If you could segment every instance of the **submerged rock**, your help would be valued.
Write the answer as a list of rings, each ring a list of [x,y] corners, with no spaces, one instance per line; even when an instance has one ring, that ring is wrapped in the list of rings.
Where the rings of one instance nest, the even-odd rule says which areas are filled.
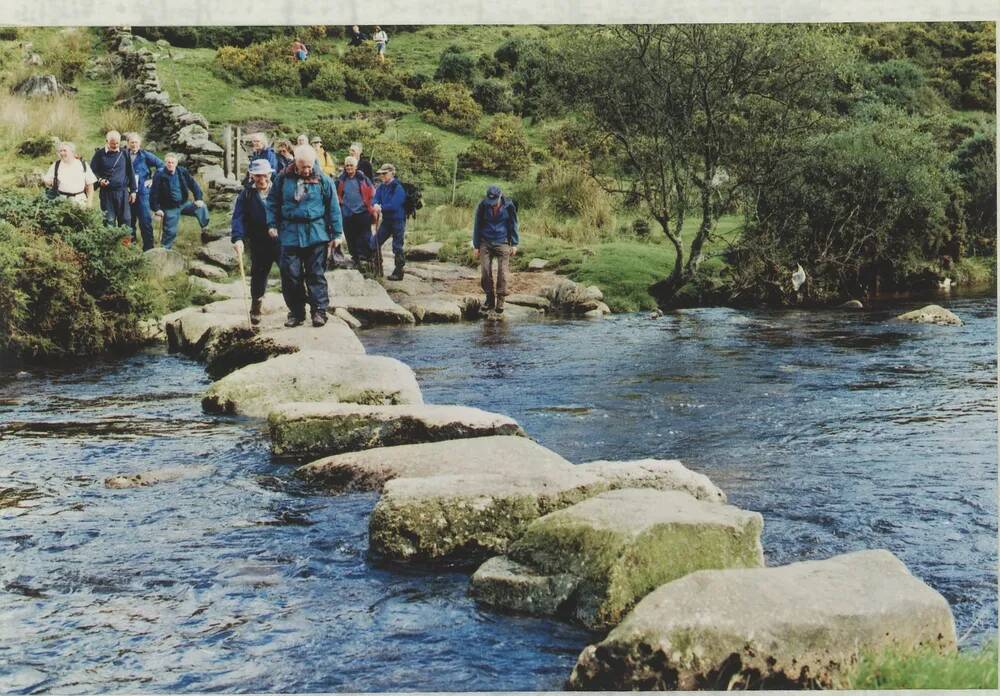
[[[212,385],[201,400],[206,412],[264,417],[279,404],[298,401],[340,401],[364,404],[422,404],[421,393],[412,370],[398,360],[385,357],[361,355],[342,355],[312,350],[303,350],[293,354],[280,356],[236,370]]]
[[[837,307],[848,310],[860,310],[864,308],[863,304],[857,300],[853,299],[844,302]]]
[[[925,323],[943,325],[961,326],[963,323],[959,317],[950,311],[937,305],[927,305],[925,307],[902,314],[896,317],[897,319],[915,323]]]
[[[955,652],[956,639],[953,617],[945,598],[911,574],[889,551],[875,550],[846,554],[822,561],[808,561],[775,568],[699,571],[664,585],[645,597],[602,642],[584,649],[567,683],[568,688],[594,690],[797,688],[833,686],[836,674],[856,663],[861,652],[887,649],[906,651],[922,645],[944,653]]]
[[[148,486],[182,479],[206,476],[214,472],[214,467],[205,465],[206,466],[192,466],[172,467],[145,471],[133,474],[122,474],[105,479],[105,487],[115,489],[124,489]]]
[[[500,573],[493,572],[497,564],[483,566],[472,578],[472,595],[483,603],[510,610],[551,613],[552,607],[562,607],[582,624],[594,630],[614,627],[637,601],[658,586],[699,569],[761,567],[764,561],[760,539],[763,523],[760,513],[744,511],[731,506],[700,501],[685,492],[629,489],[606,492],[535,520],[511,546],[507,558],[517,566],[504,563]],[[559,593],[545,598],[541,588],[546,586]]]
[[[273,452],[279,455],[301,457],[315,457],[383,447],[498,435],[525,435],[519,425],[508,417],[467,407],[427,405],[368,406],[338,403],[292,403],[280,405],[268,415]],[[325,464],[315,461],[309,471],[315,479]],[[335,470],[338,464],[323,459]]]

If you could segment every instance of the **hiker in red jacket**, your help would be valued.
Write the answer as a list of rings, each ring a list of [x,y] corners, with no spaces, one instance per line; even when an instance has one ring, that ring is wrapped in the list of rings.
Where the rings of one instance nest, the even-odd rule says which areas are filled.
[[[372,256],[371,240],[372,204],[375,188],[371,180],[358,169],[358,160],[354,157],[350,156],[344,159],[344,170],[336,179],[337,192],[343,218],[343,224],[349,252],[357,269],[367,269]]]

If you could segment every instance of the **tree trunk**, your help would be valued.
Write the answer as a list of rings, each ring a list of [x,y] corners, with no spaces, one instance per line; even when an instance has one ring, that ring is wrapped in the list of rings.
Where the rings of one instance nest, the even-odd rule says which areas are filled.
[[[693,277],[703,259],[702,251],[705,242],[714,225],[713,217],[711,207],[711,189],[707,187],[701,190],[702,218],[698,231],[692,243],[686,271],[689,276]]]
[[[684,252],[681,238],[677,235],[671,234],[669,230],[669,223],[663,220],[658,220],[663,228],[666,235],[675,248],[676,256],[671,274],[665,279],[657,282],[649,287],[649,292],[660,307],[665,308],[677,291],[687,280],[687,274],[684,269]]]

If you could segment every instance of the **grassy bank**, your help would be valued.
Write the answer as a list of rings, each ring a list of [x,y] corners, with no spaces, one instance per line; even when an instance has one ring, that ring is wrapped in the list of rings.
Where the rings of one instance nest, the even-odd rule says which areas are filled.
[[[997,642],[993,642],[977,650],[961,651],[953,655],[943,656],[933,652],[923,651],[910,654],[891,652],[865,656],[851,672],[843,677],[837,688],[852,689],[998,689],[998,659]]]

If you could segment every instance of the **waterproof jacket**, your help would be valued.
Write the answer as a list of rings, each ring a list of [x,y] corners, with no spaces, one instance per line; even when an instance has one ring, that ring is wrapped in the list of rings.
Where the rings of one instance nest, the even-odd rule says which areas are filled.
[[[380,204],[382,215],[386,221],[405,220],[405,212],[406,192],[398,178],[393,178],[392,182],[379,185],[374,194],[373,204]]]
[[[168,172],[165,167],[154,174],[149,198],[150,210],[155,211],[184,206],[187,202],[189,196],[192,192],[195,200],[203,200],[203,191],[185,167],[177,166],[173,176]],[[181,201],[177,203],[173,201],[170,189],[171,179],[174,176],[178,177],[178,182],[180,187]]]
[[[152,178],[155,172],[165,166],[163,161],[150,152],[139,148],[133,159],[130,152],[126,151],[126,155],[132,159],[132,168],[136,183],[137,192],[141,195],[145,195],[149,192],[145,185],[146,181]]]
[[[281,170],[277,155],[273,149],[269,147],[267,147],[260,151],[252,151],[249,156],[249,162],[251,163],[256,160],[262,159],[268,161],[274,173],[276,173]],[[249,172],[246,176],[249,177]]]
[[[512,202],[501,195],[498,207],[485,198],[481,201],[476,210],[472,241],[474,248],[478,249],[483,241],[487,241],[493,244],[509,244],[516,247],[519,242],[519,226],[516,209]]]
[[[231,227],[231,241],[246,240],[252,244],[272,243],[268,233],[268,225],[266,205],[253,185],[244,187],[235,200],[232,216]],[[277,244],[276,239],[272,242]]]
[[[304,248],[342,238],[343,230],[341,211],[332,181],[324,175],[314,170],[309,178],[301,178],[292,164],[282,171],[275,179],[266,203],[268,227],[278,229],[281,247]],[[294,197],[302,181],[302,195],[297,202]]]
[[[375,194],[375,188],[371,180],[360,171],[356,171],[355,176],[359,181],[359,185],[361,196],[369,214],[372,213],[373,198]],[[344,204],[344,190],[347,178],[346,170],[337,177],[337,187],[338,199],[342,209]],[[349,213],[344,214],[349,216]]]
[[[105,179],[109,181],[108,189],[115,190],[127,189],[131,193],[136,193],[136,184],[131,159],[125,148],[121,148],[115,152],[110,152],[104,147],[96,149],[90,164],[90,168],[98,179]]]

